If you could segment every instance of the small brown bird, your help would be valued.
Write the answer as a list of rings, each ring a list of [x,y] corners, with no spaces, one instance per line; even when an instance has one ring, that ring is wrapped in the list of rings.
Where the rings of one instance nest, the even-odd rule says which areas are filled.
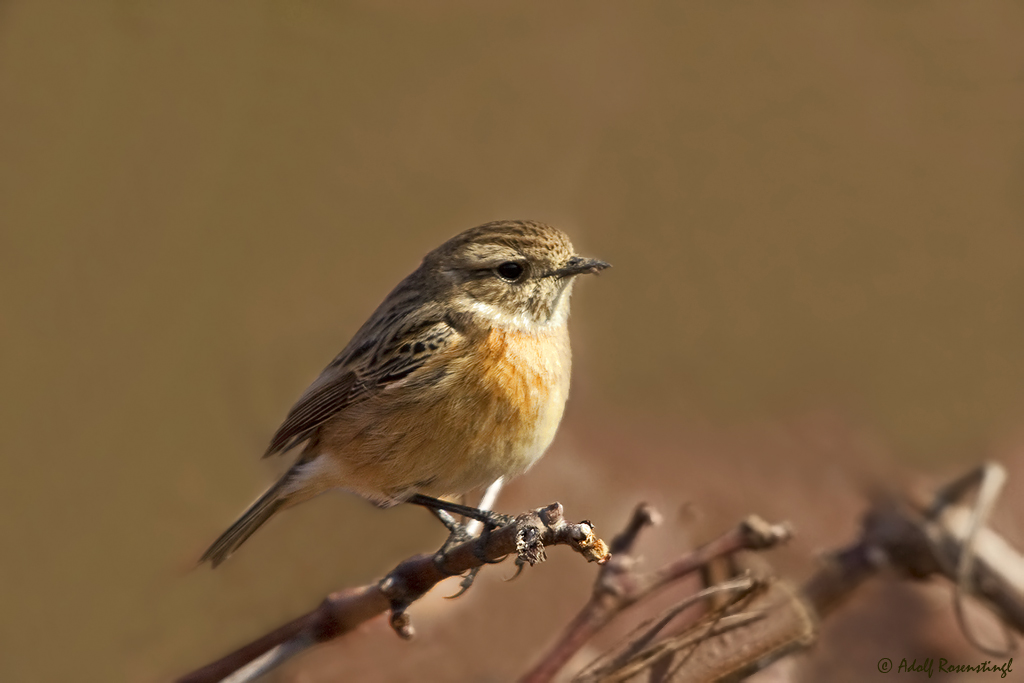
[[[385,507],[405,501],[450,510],[435,497],[460,494],[525,472],[549,447],[560,421],[569,388],[571,357],[567,328],[570,294],[576,276],[606,269],[607,263],[577,256],[565,233],[534,221],[499,221],[467,230],[427,254],[419,268],[402,281],[300,398],[272,439],[264,457],[305,445],[296,463],[211,545],[201,559],[218,565],[275,513],[333,488],[349,491]]]

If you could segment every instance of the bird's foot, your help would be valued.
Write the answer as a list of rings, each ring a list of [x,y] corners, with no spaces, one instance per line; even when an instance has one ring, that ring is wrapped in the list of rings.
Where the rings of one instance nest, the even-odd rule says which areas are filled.
[[[473,584],[477,576],[485,564],[498,564],[505,560],[505,556],[498,559],[491,559],[487,556],[486,547],[489,535],[495,528],[501,528],[484,521],[483,531],[473,547],[474,556],[482,563],[472,568],[465,574],[460,582],[460,590],[447,598],[452,599],[462,596]],[[503,526],[511,522],[513,518],[504,515],[500,515],[503,519]]]
[[[435,562],[441,568],[439,561],[443,561],[451,550],[461,544],[471,540],[473,537],[469,532],[466,525],[458,521],[450,514],[447,511],[439,509],[431,509],[431,511],[445,526],[449,531],[449,535],[440,549],[435,555]]]
[[[449,523],[438,514],[438,512],[447,512],[450,520],[452,514],[475,520],[493,528],[499,528],[514,521],[514,517],[491,511],[435,498],[421,494],[413,494],[405,502],[429,508],[450,529]]]
[[[513,522],[514,518],[502,514],[459,505],[452,503],[452,507],[455,512],[462,513],[464,508],[476,513],[472,516],[483,524],[483,530],[473,547],[473,554],[482,564],[467,571],[460,584],[460,590],[450,598],[459,597],[471,587],[484,564],[497,564],[505,558],[494,560],[487,557],[486,550],[487,541],[491,532]],[[457,521],[449,511],[447,501],[436,501],[442,505],[434,505],[434,499],[429,499],[431,503],[427,507],[449,531],[449,536],[433,558],[434,564],[441,572],[450,576],[457,575],[446,569],[449,553],[456,547],[475,538],[468,531],[466,525]]]

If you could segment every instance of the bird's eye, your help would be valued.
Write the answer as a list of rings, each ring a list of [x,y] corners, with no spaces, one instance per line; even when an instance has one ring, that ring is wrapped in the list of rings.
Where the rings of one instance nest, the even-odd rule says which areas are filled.
[[[522,276],[525,270],[521,264],[515,262],[509,261],[500,264],[496,269],[496,273],[503,279],[512,282],[519,280]]]

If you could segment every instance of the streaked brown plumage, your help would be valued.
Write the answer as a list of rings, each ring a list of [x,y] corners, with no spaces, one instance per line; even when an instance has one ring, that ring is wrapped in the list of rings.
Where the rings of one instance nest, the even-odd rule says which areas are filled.
[[[420,267],[400,283],[296,403],[270,442],[267,457],[306,443],[297,462],[212,545],[202,558],[216,566],[277,511],[338,487],[385,506],[399,503],[416,493],[432,496],[459,494],[526,471],[543,453],[554,437],[568,393],[571,357],[567,328],[570,295],[575,275],[603,270],[608,264],[576,256],[567,237],[558,229],[533,221],[501,221],[466,230],[426,255]]]

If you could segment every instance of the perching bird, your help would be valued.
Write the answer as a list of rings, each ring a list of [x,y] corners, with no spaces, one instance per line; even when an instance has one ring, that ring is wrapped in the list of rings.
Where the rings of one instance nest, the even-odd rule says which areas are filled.
[[[271,440],[266,457],[305,444],[296,463],[210,546],[201,559],[217,566],[272,515],[330,489],[347,490],[385,507],[409,500],[434,507],[438,496],[457,495],[523,473],[548,449],[560,421],[569,387],[571,357],[567,326],[570,294],[576,276],[607,269],[608,263],[577,256],[565,233],[535,221],[498,221],[467,230],[426,255],[421,265],[395,288],[340,353],[301,396]]]

